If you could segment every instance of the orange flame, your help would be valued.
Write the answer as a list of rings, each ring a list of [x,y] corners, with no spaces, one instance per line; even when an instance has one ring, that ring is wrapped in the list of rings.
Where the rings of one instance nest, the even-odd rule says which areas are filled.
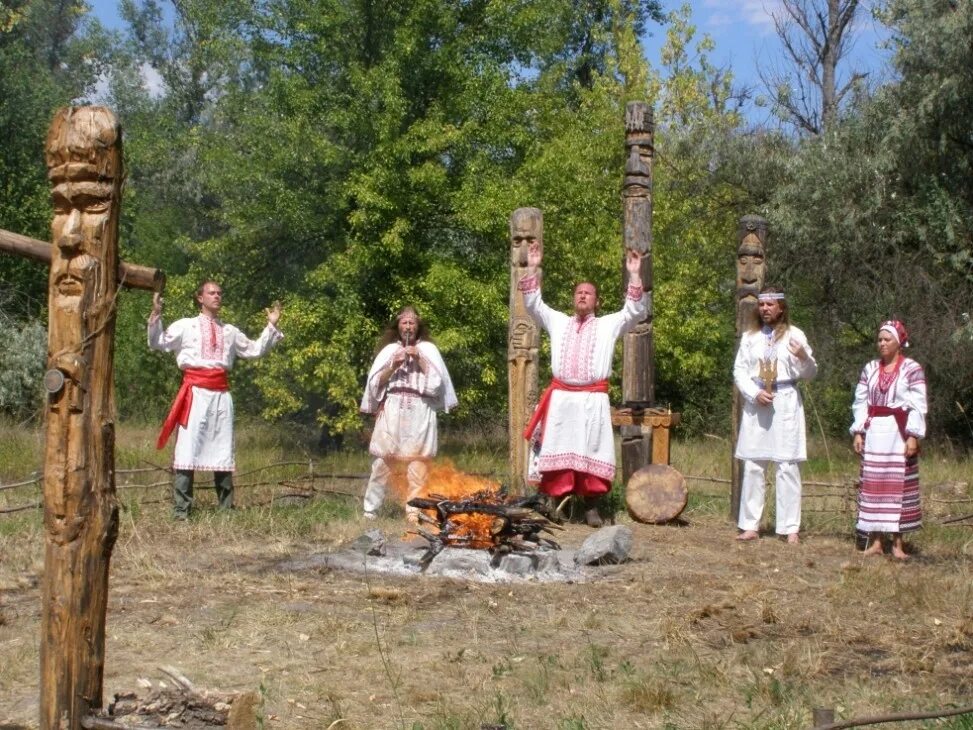
[[[500,484],[492,480],[463,472],[447,460],[429,464],[429,471],[425,487],[419,496],[424,497],[435,495],[458,501],[476,495],[478,501],[493,504],[502,504],[504,499],[499,496]],[[499,544],[492,531],[497,516],[476,512],[451,514],[446,543],[453,546],[487,550]],[[409,494],[405,470],[394,470],[391,482],[397,493],[404,495]],[[437,514],[432,511],[426,511],[429,516],[438,518]],[[425,528],[433,527],[426,523]]]

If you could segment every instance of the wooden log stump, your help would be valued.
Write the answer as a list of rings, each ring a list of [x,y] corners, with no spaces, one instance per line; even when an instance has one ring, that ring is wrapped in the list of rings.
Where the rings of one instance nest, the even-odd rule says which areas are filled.
[[[661,524],[671,521],[680,515],[685,508],[688,500],[688,491],[684,477],[679,471],[668,465],[662,464],[652,464],[637,470],[627,482],[625,496],[626,507],[634,520],[649,524]]]

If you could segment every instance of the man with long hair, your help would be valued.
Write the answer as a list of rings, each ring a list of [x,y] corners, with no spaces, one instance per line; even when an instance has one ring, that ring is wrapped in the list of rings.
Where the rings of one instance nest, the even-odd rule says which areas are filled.
[[[769,463],[776,463],[776,532],[793,544],[798,543],[801,517],[801,481],[799,463],[806,460],[806,439],[803,403],[797,385],[800,379],[812,379],[818,368],[804,332],[790,324],[787,303],[783,290],[776,287],[764,287],[758,295],[758,303],[749,330],[743,334],[734,364],[734,382],[744,398],[735,457],[743,461],[738,541],[757,540],[765,499],[765,473]]]
[[[368,375],[360,409],[364,413],[377,415],[369,449],[374,459],[364,498],[364,516],[373,520],[385,499],[393,468],[405,466],[408,486],[406,501],[421,494],[428,474],[428,462],[438,451],[437,410],[448,411],[457,405],[457,401],[450,377],[438,348],[431,342],[426,324],[422,321],[414,307],[408,306],[400,311],[379,342],[378,351]],[[406,507],[410,521],[417,521],[417,510]]]
[[[602,523],[597,507],[598,498],[610,491],[615,471],[615,447],[608,394],[615,344],[619,336],[637,324],[644,315],[646,306],[640,274],[641,258],[637,251],[628,250],[626,260],[629,282],[621,311],[600,317],[595,315],[598,304],[597,290],[593,284],[582,281],[574,290],[574,314],[570,315],[553,310],[542,300],[537,269],[543,260],[540,244],[535,240],[529,247],[527,273],[519,282],[526,309],[551,339],[552,370],[553,380],[542,396],[524,435],[536,444],[536,468],[527,479],[539,485],[539,491],[553,498],[574,494],[582,498],[585,505],[585,521],[589,526],[600,527]]]
[[[200,311],[197,317],[180,319],[164,329],[161,318],[163,302],[160,294],[155,293],[148,323],[148,344],[151,349],[176,353],[177,364],[183,373],[183,381],[157,442],[157,448],[163,448],[174,429],[177,433],[173,459],[174,519],[187,520],[192,507],[194,471],[213,471],[219,507],[226,510],[233,507],[232,475],[235,470],[233,423],[233,402],[229,390],[228,374],[236,357],[258,358],[266,353],[284,337],[276,327],[282,312],[279,301],[266,311],[267,325],[257,340],[251,340],[236,327],[222,322],[219,317],[222,301],[222,289],[216,281],[204,280],[196,290],[195,301]]]

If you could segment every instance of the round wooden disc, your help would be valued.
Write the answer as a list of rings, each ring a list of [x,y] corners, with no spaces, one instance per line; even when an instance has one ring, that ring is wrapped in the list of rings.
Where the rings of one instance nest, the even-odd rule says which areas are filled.
[[[653,464],[644,467],[633,473],[626,486],[625,501],[629,512],[634,519],[640,522],[652,524],[660,524],[676,518],[685,509],[688,498],[688,491],[685,480],[679,471],[668,465],[662,464]]]
[[[44,386],[48,393],[52,394],[56,394],[63,388],[65,380],[64,375],[61,371],[55,368],[51,368],[45,374],[43,380]]]

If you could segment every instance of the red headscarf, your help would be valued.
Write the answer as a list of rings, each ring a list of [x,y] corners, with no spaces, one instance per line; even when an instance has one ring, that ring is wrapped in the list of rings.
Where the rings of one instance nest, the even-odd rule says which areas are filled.
[[[909,343],[909,338],[908,333],[903,323],[898,320],[889,320],[882,323],[879,328],[879,332],[886,331],[893,335],[901,347],[908,347]]]

